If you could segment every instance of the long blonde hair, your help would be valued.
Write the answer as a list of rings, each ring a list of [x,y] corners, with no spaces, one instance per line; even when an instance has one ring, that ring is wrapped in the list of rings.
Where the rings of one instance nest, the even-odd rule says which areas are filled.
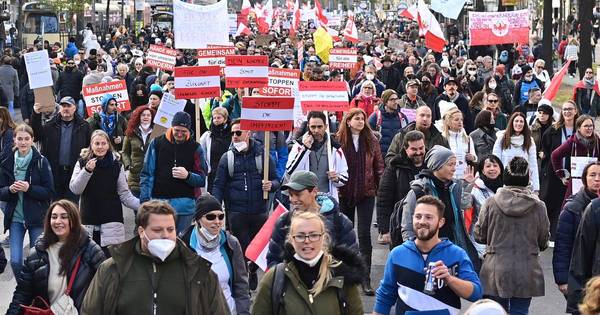
[[[590,279],[587,283],[584,290],[585,294],[581,304],[580,303],[578,307],[580,312],[584,315],[589,315],[598,314],[600,311],[600,276],[597,276]]]
[[[334,259],[329,252],[329,240],[330,238],[325,226],[325,218],[318,213],[307,211],[303,211],[299,212],[297,211],[293,213],[290,224],[290,229],[288,235],[288,242],[292,243],[294,242],[292,238],[295,225],[296,222],[300,221],[317,220],[319,223],[321,231],[323,234],[321,241],[323,242],[322,249],[324,253],[322,259],[319,269],[318,277],[313,286],[307,291],[315,296],[321,293],[332,277],[331,269],[338,266],[342,263]]]
[[[455,107],[453,107],[446,112],[443,117],[442,135],[447,139],[449,138],[450,124],[453,116],[457,114],[458,114],[462,115],[462,111]],[[460,132],[464,142],[469,144],[469,138],[466,132],[463,128]]]

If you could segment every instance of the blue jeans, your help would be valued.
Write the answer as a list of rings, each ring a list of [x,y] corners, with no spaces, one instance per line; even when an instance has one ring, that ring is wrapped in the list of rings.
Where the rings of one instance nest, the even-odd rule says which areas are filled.
[[[194,216],[193,214],[187,215],[185,215],[177,214],[176,226],[177,234],[181,233],[187,229],[191,224]]]
[[[13,222],[10,226],[10,261],[13,272],[16,279],[19,274],[21,270],[23,263],[23,243],[26,230],[29,234],[29,247],[33,249],[36,239],[43,233],[43,227],[27,227],[22,223]]]
[[[8,108],[9,112],[14,119],[15,114],[14,107],[14,99],[13,101],[9,101],[8,104],[9,105]]]
[[[504,298],[493,296],[489,296],[489,298],[497,302],[507,311],[509,315],[526,315],[530,313],[528,311],[532,298],[515,298],[517,297],[509,298]]]

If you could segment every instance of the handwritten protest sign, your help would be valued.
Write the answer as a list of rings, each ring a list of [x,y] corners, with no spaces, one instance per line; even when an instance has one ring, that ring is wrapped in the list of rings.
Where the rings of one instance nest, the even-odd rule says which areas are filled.
[[[209,67],[179,67],[175,68],[174,77],[175,75],[175,89],[174,94],[176,99],[184,99],[205,98],[216,97],[220,96],[221,91],[220,84],[220,66],[211,66]]]
[[[113,95],[117,102],[117,111],[126,111],[131,109],[128,94],[127,86],[125,80],[120,80],[104,83],[84,86],[82,92],[86,105],[88,116],[92,116],[93,114],[101,111],[102,101],[105,94],[109,93]]]

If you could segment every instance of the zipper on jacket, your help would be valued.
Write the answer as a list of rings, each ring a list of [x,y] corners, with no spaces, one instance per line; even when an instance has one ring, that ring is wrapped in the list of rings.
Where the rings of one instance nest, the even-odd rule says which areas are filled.
[[[153,292],[152,303],[153,303],[152,307],[153,311],[153,315],[156,315],[157,313],[157,293],[156,288],[157,286],[155,284],[157,268],[156,270],[156,265],[153,261],[152,265],[153,269],[152,278],[151,280],[153,284]]]
[[[247,174],[248,173],[244,172],[244,191],[248,191],[247,180]]]

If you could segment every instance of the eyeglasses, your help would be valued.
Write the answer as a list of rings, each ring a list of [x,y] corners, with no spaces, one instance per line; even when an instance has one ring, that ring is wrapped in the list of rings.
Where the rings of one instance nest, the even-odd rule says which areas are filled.
[[[499,100],[497,99],[488,99],[487,101],[491,103],[498,103]]]
[[[562,111],[573,111],[576,109],[574,108],[563,108]]]
[[[311,242],[315,242],[320,240],[323,235],[321,232],[321,234],[317,233],[313,233],[315,234],[311,234],[305,235],[307,234],[301,234],[293,235],[292,237],[294,241],[298,243],[302,243],[306,241],[307,239]]]
[[[234,135],[238,137],[240,137],[241,136],[243,132],[239,130],[237,131],[233,131],[231,132],[231,136],[235,136]]]
[[[218,218],[220,221],[224,220],[225,215],[223,214],[216,214],[210,213],[203,216],[209,221],[213,221]]]

